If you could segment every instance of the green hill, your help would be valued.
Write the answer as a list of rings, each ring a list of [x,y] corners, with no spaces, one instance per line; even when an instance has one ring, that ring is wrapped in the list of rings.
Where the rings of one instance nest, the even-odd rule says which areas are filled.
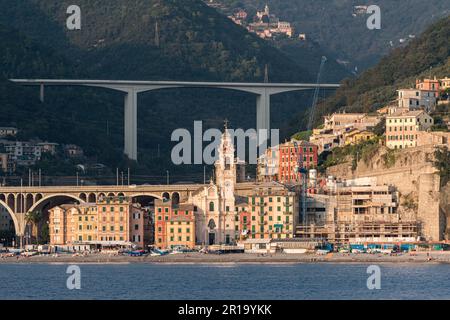
[[[356,78],[346,79],[341,82],[341,86],[329,99],[322,99],[317,106],[315,121],[315,126],[323,123],[323,116],[344,109],[348,112],[372,112],[384,106],[396,98],[398,88],[410,88],[415,86],[416,79],[434,76],[440,78],[449,76],[450,72],[450,28],[450,16],[431,25],[426,31],[404,48],[399,48],[381,60],[376,66],[369,69]],[[298,123],[304,123],[308,110],[303,110],[290,121],[291,132],[304,130]]]
[[[450,75],[450,16],[432,25],[421,35],[404,48],[399,48],[386,57],[382,59],[378,65],[368,70],[358,78],[344,81],[343,85],[336,93],[319,108],[322,113],[331,112],[344,106],[348,111],[361,111],[368,112],[376,110],[396,97],[396,89],[414,86],[417,78],[433,76],[442,77]]]
[[[290,21],[298,32],[306,33],[308,38],[317,42],[322,48],[333,53],[338,59],[349,62],[350,67],[358,67],[360,72],[376,64],[384,56],[396,48],[404,45],[410,41],[410,35],[419,35],[431,24],[450,13],[450,9],[447,0],[433,0],[429,1],[413,0],[394,1],[390,0],[379,0],[375,2],[366,0],[291,0],[287,1],[267,0],[213,0],[217,2],[222,3],[232,8],[243,7],[247,9],[250,14],[255,14],[257,10],[262,10],[267,3],[271,11],[285,21]],[[369,30],[366,26],[366,21],[369,15],[363,13],[353,16],[353,6],[370,5],[377,4],[381,10],[381,16],[382,30]],[[405,39],[405,43],[400,43],[400,39]]]
[[[2,118],[0,125],[17,125],[22,132],[21,138],[26,139],[34,137],[61,143],[74,143],[83,147],[88,157],[114,168],[129,165],[121,155],[123,144],[123,95],[106,90],[83,88],[47,88],[45,103],[38,102],[37,88],[18,87],[5,82],[6,78],[81,78],[169,80],[263,81],[265,64],[269,65],[269,77],[272,82],[298,82],[313,81],[315,77],[290,57],[261,39],[247,32],[199,0],[137,0],[126,3],[121,0],[81,0],[77,2],[82,11],[82,31],[70,31],[65,28],[66,10],[72,1],[0,0],[1,50],[0,113],[9,115]],[[167,169],[179,175],[192,169],[183,167],[173,168],[170,163],[171,133],[176,128],[192,128],[194,120],[203,120],[205,127],[221,127],[226,117],[234,127],[249,128],[255,126],[255,97],[250,94],[221,90],[187,89],[171,89],[143,94],[139,100],[139,127],[138,134],[139,164],[134,164],[134,173],[164,175]],[[286,136],[290,133],[285,123],[296,113],[309,104],[310,93],[292,93],[274,97],[273,127],[280,127]],[[321,60],[317,54],[317,69]],[[179,177],[184,180],[192,177]]]

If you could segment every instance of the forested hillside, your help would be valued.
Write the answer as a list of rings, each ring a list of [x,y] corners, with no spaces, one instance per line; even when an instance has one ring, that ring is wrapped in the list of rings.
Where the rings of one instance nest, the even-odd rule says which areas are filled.
[[[66,10],[72,1],[22,0],[0,0],[1,47],[2,75],[0,103],[1,125],[17,125],[21,131],[21,138],[27,139],[35,137],[60,143],[74,143],[83,147],[87,155],[111,167],[127,165],[121,157],[123,145],[123,95],[100,89],[76,88],[47,88],[45,103],[39,103],[37,89],[14,86],[6,82],[5,78],[88,78],[150,80],[178,80],[263,81],[265,64],[269,66],[269,79],[274,82],[299,82],[312,81],[315,77],[288,56],[266,42],[247,32],[199,0],[135,0],[132,5],[121,0],[81,0],[77,2],[82,11],[82,28],[79,32],[66,30]],[[226,117],[234,127],[250,128],[255,126],[255,97],[249,94],[221,90],[185,89],[171,89],[141,95],[139,99],[139,128],[138,132],[139,164],[135,167],[136,172],[164,174],[170,165],[171,133],[176,128],[191,128],[195,120],[203,120],[205,127],[221,127]],[[274,98],[273,126],[283,128],[290,117],[309,104],[310,93],[291,93]],[[317,69],[321,60],[318,53]]]
[[[389,102],[396,98],[396,91],[400,88],[411,88],[415,86],[416,79],[435,76],[439,78],[450,76],[450,16],[432,25],[421,35],[404,48],[399,48],[381,60],[379,64],[365,72],[357,78],[344,80],[341,86],[334,95],[318,104],[315,120],[317,125],[323,121],[322,116],[340,110],[344,110],[348,112],[372,112],[384,106]],[[291,122],[290,126],[293,130],[298,127],[298,123],[306,117],[307,110],[302,110]]]
[[[266,4],[269,4],[271,11],[285,21],[292,22],[297,32],[306,33],[308,38],[318,42],[320,46],[334,54],[339,60],[348,61],[350,66],[357,67],[361,71],[376,64],[379,60],[393,49],[406,44],[411,40],[410,35],[418,36],[432,23],[450,14],[450,6],[448,0],[432,0],[428,1],[414,0],[403,0],[399,1],[387,0],[379,0],[375,2],[366,0],[238,0],[213,0],[233,8],[243,7],[247,9],[250,15],[254,15],[257,10],[262,10]],[[358,14],[354,16],[353,6],[378,5],[381,10],[381,30],[369,30],[366,26],[367,14]],[[406,41],[400,44],[400,39],[404,39]]]

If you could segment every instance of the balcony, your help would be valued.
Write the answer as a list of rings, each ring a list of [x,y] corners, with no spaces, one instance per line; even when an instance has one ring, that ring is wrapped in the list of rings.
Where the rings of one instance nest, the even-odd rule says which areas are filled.
[[[290,211],[285,211],[284,210],[283,215],[292,215],[294,214]]]

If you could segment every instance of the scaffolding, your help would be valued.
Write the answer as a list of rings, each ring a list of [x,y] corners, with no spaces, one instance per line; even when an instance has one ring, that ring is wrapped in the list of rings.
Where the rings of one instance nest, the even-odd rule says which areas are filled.
[[[301,225],[296,227],[296,237],[306,239],[314,238],[325,239],[332,243],[339,243],[343,244],[353,242],[376,241],[374,242],[385,241],[399,241],[407,239],[416,239],[418,236],[419,224],[415,221],[394,222],[384,221],[361,221],[359,222],[344,222],[332,223],[321,225]]]

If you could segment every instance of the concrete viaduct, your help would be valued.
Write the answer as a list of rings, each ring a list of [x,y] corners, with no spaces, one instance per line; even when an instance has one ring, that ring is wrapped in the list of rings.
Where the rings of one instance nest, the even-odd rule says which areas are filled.
[[[170,199],[174,201],[182,201],[188,198],[190,193],[195,191],[204,186],[203,184],[179,184],[173,185],[156,185],[104,186],[59,186],[37,187],[0,187],[0,206],[3,206],[9,213],[14,223],[15,230],[17,237],[23,237],[25,233],[27,213],[47,209],[66,203],[95,203],[101,196],[121,196],[128,197],[135,201],[139,197],[150,197],[156,199]],[[251,193],[256,184],[252,183],[239,183],[236,187],[236,191],[243,195],[247,195]]]
[[[314,89],[319,85],[307,83],[286,84],[280,83],[237,83],[215,82],[191,82],[169,81],[128,81],[106,80],[60,80],[38,79],[10,79],[12,82],[23,85],[29,85],[40,86],[40,98],[43,103],[44,99],[44,90],[45,86],[84,86],[105,88],[123,92],[125,93],[124,114],[125,128],[124,132],[125,140],[124,153],[132,160],[137,160],[137,97],[139,93],[156,90],[172,88],[209,88],[235,90],[251,93],[256,95],[256,112],[257,116],[256,127],[257,130],[265,129],[270,131],[270,99],[272,95],[288,92]],[[322,84],[318,87],[325,89],[334,89],[339,87],[339,84]]]

